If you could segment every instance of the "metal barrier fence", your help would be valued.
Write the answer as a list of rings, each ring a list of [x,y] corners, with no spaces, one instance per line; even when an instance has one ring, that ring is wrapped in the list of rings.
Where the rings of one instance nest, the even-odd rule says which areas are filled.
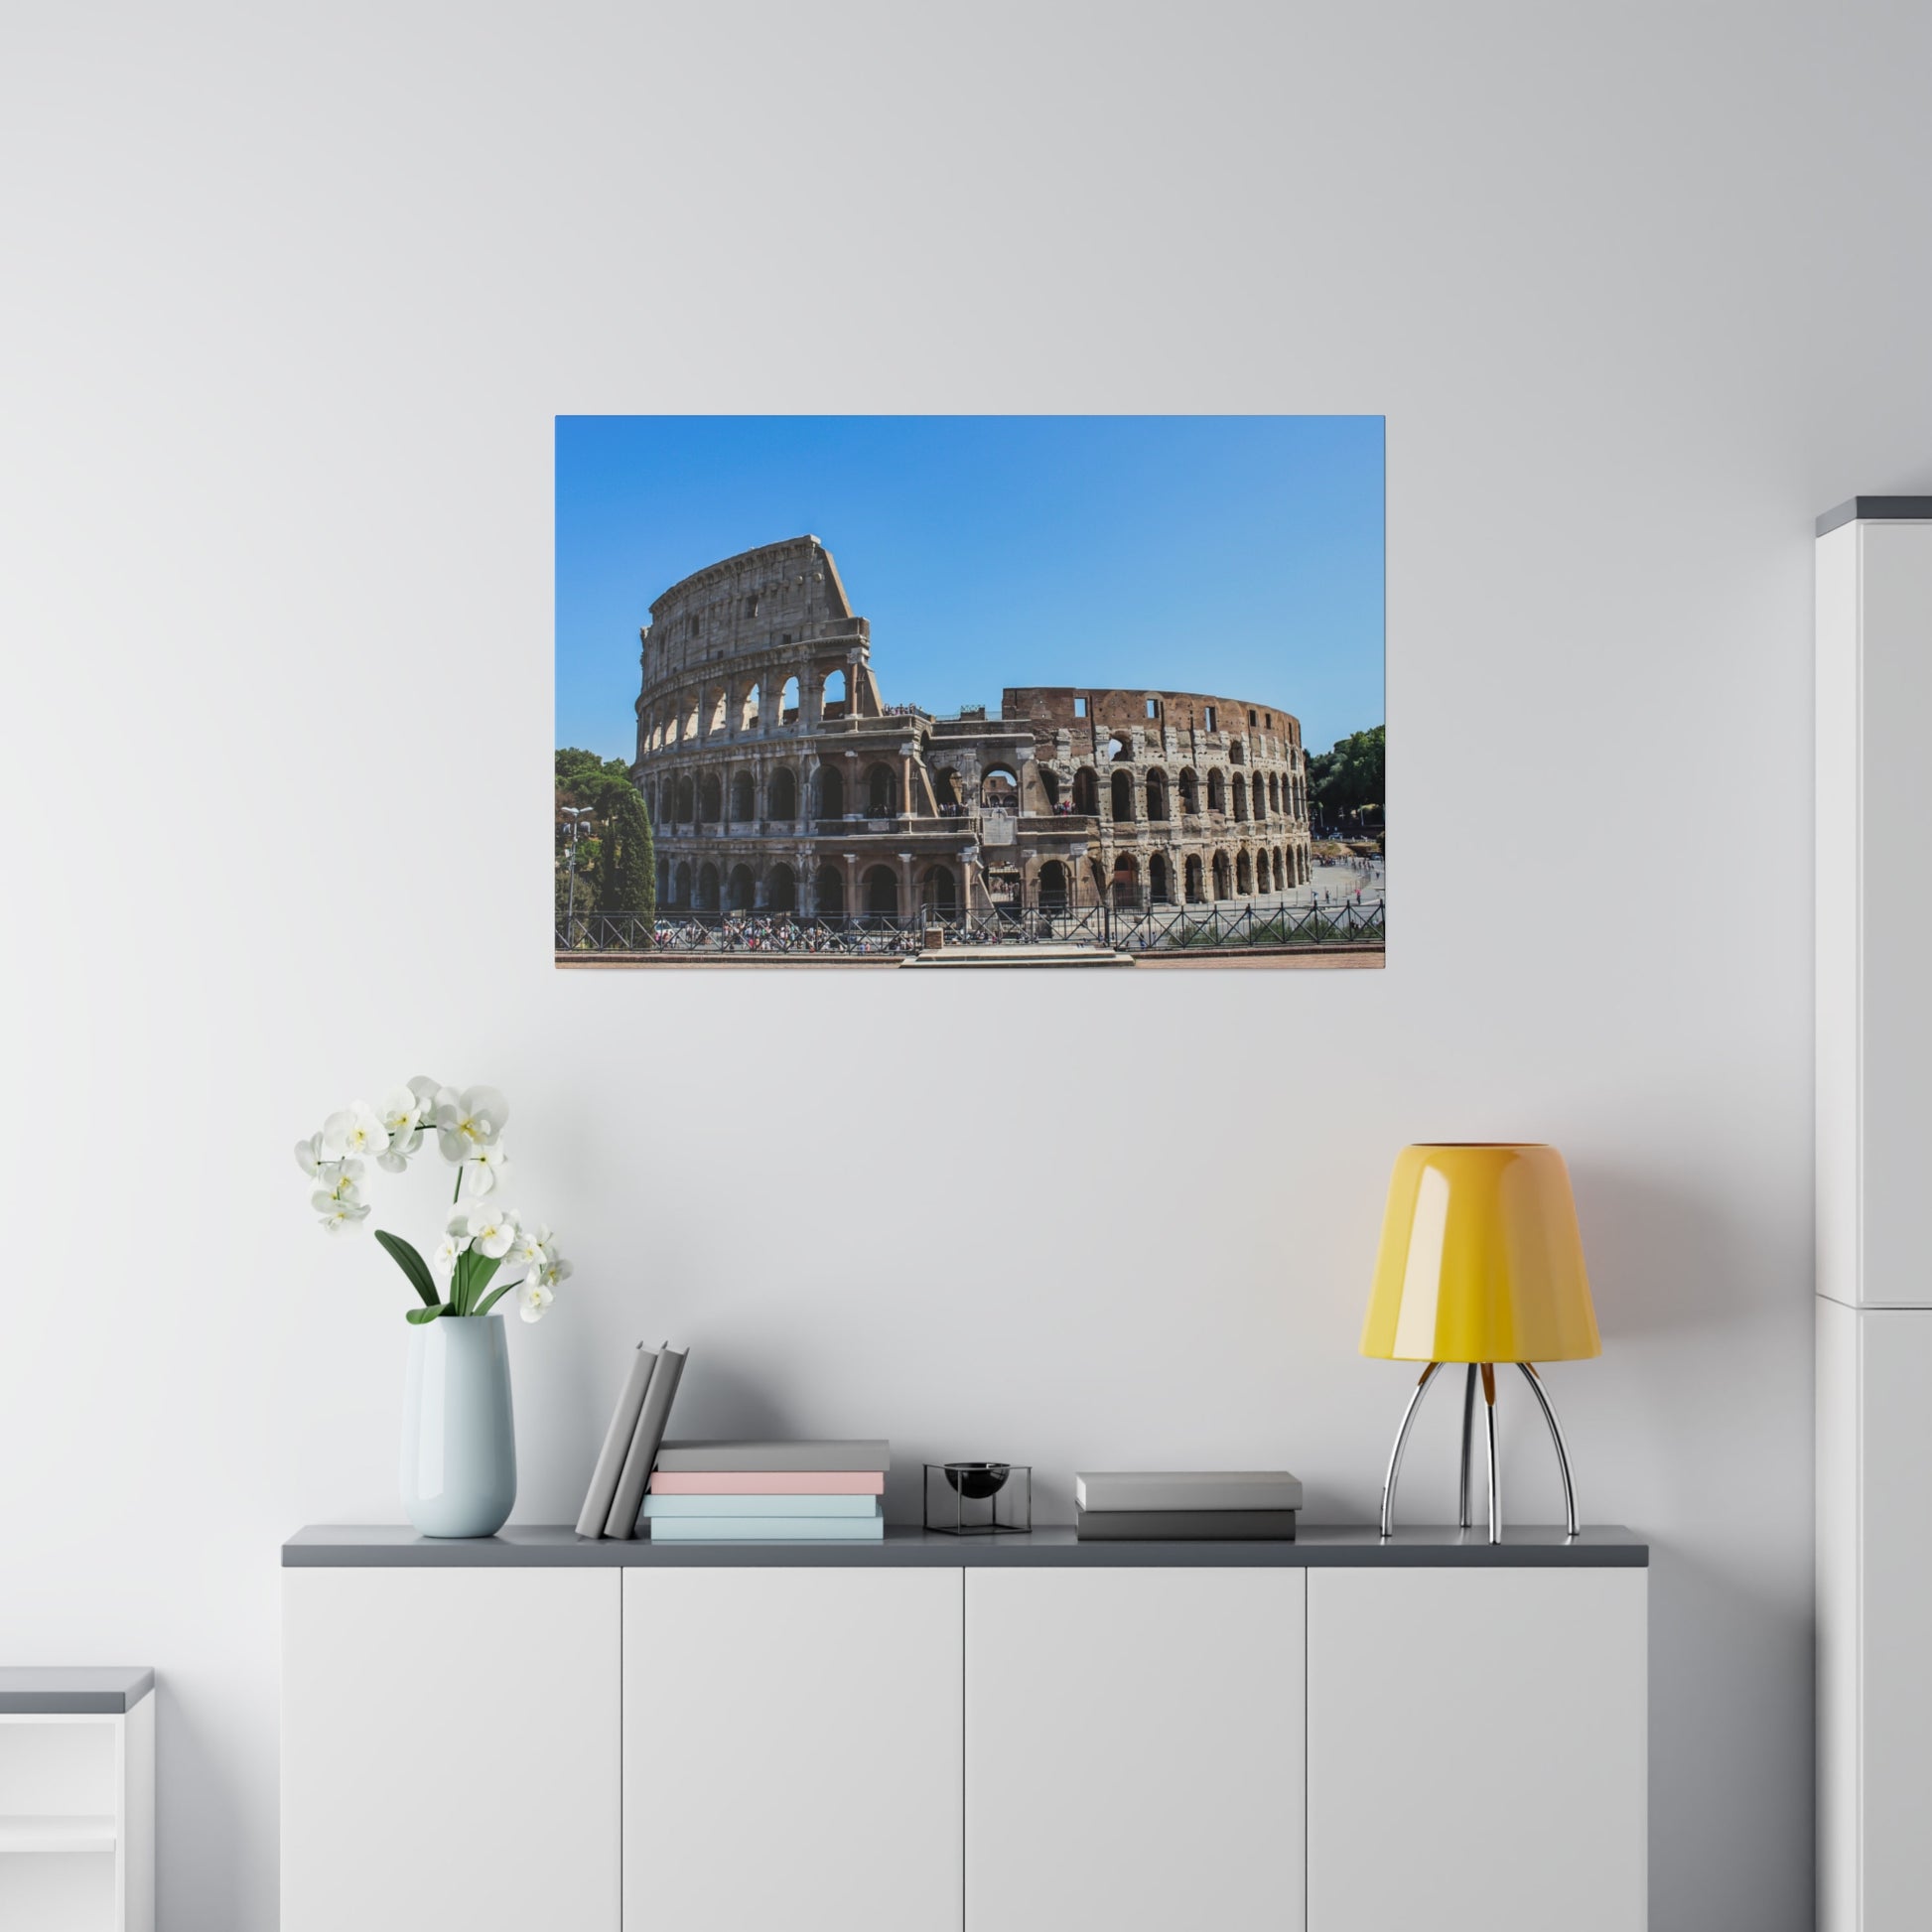
[[[914,953],[923,949],[927,930],[939,929],[947,944],[995,945],[1083,944],[1130,952],[1189,948],[1307,948],[1330,944],[1377,945],[1385,943],[1385,904],[1347,901],[1336,905],[1227,904],[1152,906],[1144,908],[1000,909],[990,912],[927,911],[906,915],[672,911],[648,919],[632,914],[582,913],[556,924],[555,948],[568,953],[797,953],[869,956]]]

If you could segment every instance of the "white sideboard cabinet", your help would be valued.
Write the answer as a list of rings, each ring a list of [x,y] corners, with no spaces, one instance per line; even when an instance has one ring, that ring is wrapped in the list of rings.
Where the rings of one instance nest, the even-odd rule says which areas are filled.
[[[1863,498],[1820,518],[1816,550],[1816,1021],[1818,1922],[1822,1932],[1922,1932],[1932,1908],[1932,1676],[1925,1667],[1925,1628],[1932,1584],[1932,1275],[1923,1240],[1925,1179],[1932,1165],[1932,1006],[1924,990],[1932,917],[1922,879],[1932,820],[1932,498]]]
[[[285,1546],[282,1932],[1384,1932],[1403,1923],[1548,1932],[1555,1895],[1579,1932],[1640,1932],[1644,1924],[1646,1547],[1621,1530],[1511,1530],[1500,1547],[1460,1531],[1311,1529],[1291,1544],[1081,1544],[1065,1529],[988,1540],[892,1530],[882,1546],[582,1542],[566,1529],[528,1528],[474,1542],[437,1542],[400,1529],[310,1529]]]

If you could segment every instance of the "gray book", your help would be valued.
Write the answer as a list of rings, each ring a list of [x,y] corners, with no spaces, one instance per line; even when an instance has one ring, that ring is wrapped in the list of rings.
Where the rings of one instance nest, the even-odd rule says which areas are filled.
[[[1075,1473],[1074,1496],[1079,1507],[1096,1510],[1299,1510],[1304,1500],[1302,1481],[1283,1469],[1245,1471],[1186,1471]]]
[[[891,1468],[890,1443],[881,1440],[764,1442],[689,1440],[663,1443],[657,1458],[657,1469],[663,1473],[825,1472],[884,1472]]]
[[[688,1350],[671,1349],[667,1343],[658,1353],[618,1483],[605,1533],[616,1539],[634,1539],[647,1481],[658,1452]]]
[[[1295,1510],[1243,1509],[1239,1510],[1082,1510],[1077,1513],[1077,1539],[1082,1540],[1147,1541],[1194,1541],[1295,1540],[1296,1516]]]
[[[615,1408],[576,1526],[577,1535],[595,1539],[604,1535],[622,1467],[644,1399],[657,1354],[639,1343]]]

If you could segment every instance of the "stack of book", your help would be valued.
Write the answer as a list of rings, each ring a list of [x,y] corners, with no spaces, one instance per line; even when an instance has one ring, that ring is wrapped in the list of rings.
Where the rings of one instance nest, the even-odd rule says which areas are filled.
[[[1233,1471],[1229,1472],[1107,1472],[1075,1475],[1076,1535],[1081,1540],[1292,1540],[1303,1497],[1303,1483],[1287,1471]]]
[[[611,1422],[576,1528],[580,1537],[635,1538],[647,1480],[660,1449],[675,1393],[689,1352],[665,1345],[652,1352],[639,1343]]]
[[[802,1442],[665,1442],[641,1504],[653,1542],[738,1541],[878,1542],[884,1540],[883,1496],[891,1449],[886,1441]]]

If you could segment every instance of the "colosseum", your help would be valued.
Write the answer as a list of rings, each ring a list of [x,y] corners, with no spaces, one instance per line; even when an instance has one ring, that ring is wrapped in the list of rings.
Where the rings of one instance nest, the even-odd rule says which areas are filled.
[[[1168,690],[1008,687],[997,718],[974,706],[946,716],[911,703],[887,703],[872,662],[869,621],[854,614],[830,551],[809,535],[761,546],[696,571],[656,598],[642,631],[635,776],[656,828],[659,907],[835,915],[1076,910],[1270,898],[1311,878],[1306,762],[1298,719],[1272,703]]]

